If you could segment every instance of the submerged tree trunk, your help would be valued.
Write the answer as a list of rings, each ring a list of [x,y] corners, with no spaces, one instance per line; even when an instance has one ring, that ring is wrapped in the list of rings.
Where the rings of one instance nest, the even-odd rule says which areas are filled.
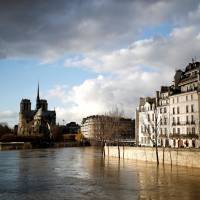
[[[123,145],[123,160],[124,158],[124,150],[125,152],[124,143]]]
[[[120,147],[118,142],[118,157],[120,160]]]
[[[156,150],[156,155],[157,165],[159,165],[159,159],[158,150],[157,141],[155,146]]]
[[[170,159],[171,165],[172,167],[172,158],[171,153],[171,149],[169,149]]]
[[[165,156],[164,158],[165,152],[164,154],[165,150],[165,147],[163,145],[163,166],[164,164]]]
[[[157,167],[159,165],[159,161],[158,148],[158,117],[156,114],[155,119],[155,143],[156,153]]]
[[[105,148],[105,143],[103,142],[102,141],[101,148],[102,156],[105,157],[105,149],[104,146]]]

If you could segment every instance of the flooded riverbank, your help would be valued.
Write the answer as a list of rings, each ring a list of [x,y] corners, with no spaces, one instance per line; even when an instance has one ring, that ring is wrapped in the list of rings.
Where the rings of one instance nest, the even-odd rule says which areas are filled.
[[[0,200],[19,200],[32,199],[36,200],[75,199],[104,199],[108,200],[121,199],[125,200],[128,199],[200,199],[199,189],[200,185],[200,169],[181,167],[160,166],[158,169],[155,164],[138,161],[128,160],[120,161],[116,158],[110,158],[102,159],[99,150],[91,147],[83,148],[42,149],[32,150],[8,151],[0,152]]]

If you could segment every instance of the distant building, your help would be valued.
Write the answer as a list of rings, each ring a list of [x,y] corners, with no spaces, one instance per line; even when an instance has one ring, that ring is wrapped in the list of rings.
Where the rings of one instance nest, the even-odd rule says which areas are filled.
[[[66,125],[65,130],[65,134],[77,134],[80,130],[80,125],[75,122],[71,122],[67,124]]]
[[[160,90],[156,94],[154,98],[140,98],[140,102],[138,107],[136,111],[136,126],[137,144],[144,146],[151,146],[154,144],[152,142],[155,136],[155,129],[157,127],[158,137],[158,145],[162,146],[181,147],[200,147],[200,89],[200,62],[196,62],[192,61],[194,62],[188,64],[184,70],[177,70],[174,76],[174,80],[172,86],[162,86]],[[157,115],[158,119],[158,123],[155,128],[155,114]]]
[[[135,133],[134,124],[135,126],[134,120],[124,118],[120,118],[115,127],[112,126],[113,123],[116,119],[112,117],[108,116],[100,115],[94,115],[83,119],[82,121],[81,132],[85,138],[89,139],[90,140],[97,140],[95,141],[101,140],[101,137],[104,137],[109,138],[109,137],[106,137],[110,134],[110,141],[115,139],[114,133],[112,136],[113,130],[114,129],[112,128],[117,129],[120,139],[135,139]]]
[[[36,106],[35,110],[31,110],[31,103],[29,99],[22,99],[20,104],[19,121],[18,128],[18,132],[17,134],[21,136],[49,136],[52,125],[53,127],[56,123],[56,113],[57,112],[48,110],[48,105],[47,100],[43,99],[40,99],[39,90],[39,85],[38,83],[38,88],[36,102]]]

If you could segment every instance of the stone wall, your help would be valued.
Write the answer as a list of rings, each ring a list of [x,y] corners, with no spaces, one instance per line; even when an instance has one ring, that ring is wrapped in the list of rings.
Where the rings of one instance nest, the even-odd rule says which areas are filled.
[[[5,150],[12,150],[27,149],[31,149],[32,147],[31,143],[27,142],[0,142],[0,151]]]
[[[160,164],[162,164],[164,160],[164,163],[167,164],[177,165],[191,167],[199,167],[200,169],[200,149],[182,149],[164,148],[164,152],[162,148],[159,148],[159,160]],[[151,162],[156,162],[156,155],[155,148],[139,147],[120,147],[120,158],[123,159],[132,159]],[[108,156],[114,157],[118,157],[118,147],[114,146],[109,147],[107,145],[105,148],[105,155]]]

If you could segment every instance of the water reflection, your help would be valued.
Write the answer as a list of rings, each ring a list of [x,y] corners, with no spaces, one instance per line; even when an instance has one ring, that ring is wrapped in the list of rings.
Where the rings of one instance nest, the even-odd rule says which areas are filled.
[[[200,199],[200,195],[198,191],[200,184],[200,174],[199,169],[191,169],[182,167],[160,166],[158,169],[155,164],[151,164],[143,162],[139,162],[128,160],[119,160],[116,158],[102,158],[98,150],[94,148],[68,148],[64,149],[49,149],[22,151],[16,151],[0,152],[0,199],[4,200],[38,199],[36,200],[57,199],[104,199],[108,200],[121,199],[183,199]]]

